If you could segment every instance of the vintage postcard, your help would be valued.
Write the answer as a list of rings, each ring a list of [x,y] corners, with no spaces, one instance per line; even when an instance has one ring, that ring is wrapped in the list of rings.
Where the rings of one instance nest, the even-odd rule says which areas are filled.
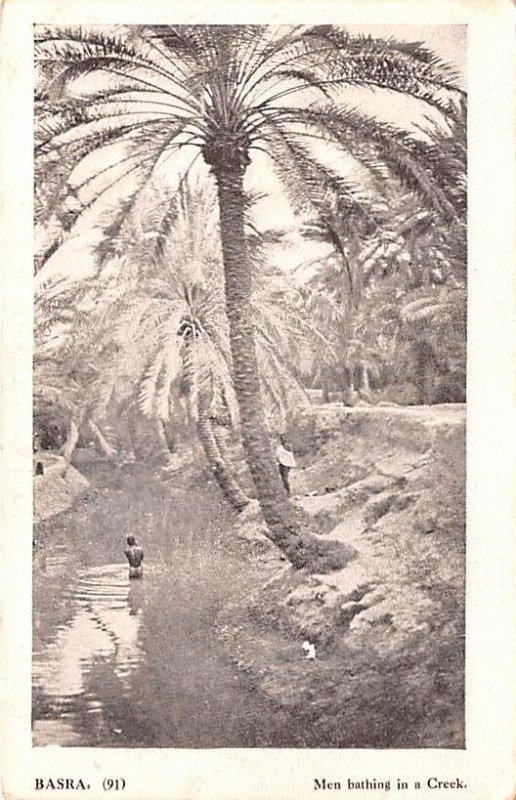
[[[514,411],[514,10],[509,2],[268,2],[179,4],[177,0],[37,2],[8,0],[2,6],[2,399],[2,796],[16,800],[113,797],[131,800],[303,800],[311,797],[506,800],[514,796],[516,780],[514,593],[514,544],[511,535]]]

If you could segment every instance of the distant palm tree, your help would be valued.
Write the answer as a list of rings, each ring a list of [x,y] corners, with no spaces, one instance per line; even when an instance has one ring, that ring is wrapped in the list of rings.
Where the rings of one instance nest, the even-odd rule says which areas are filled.
[[[54,286],[51,290],[43,285],[35,296],[34,316],[33,394],[35,407],[42,403],[58,408],[68,417],[68,431],[60,452],[67,462],[71,462],[81,432],[90,431],[103,454],[113,462],[117,461],[117,452],[114,446],[112,433],[103,420],[105,384],[101,354],[110,322],[105,313],[96,317],[94,323],[90,315],[79,311],[76,306],[82,291],[72,291],[61,286]]]
[[[323,330],[334,345],[333,352],[320,347],[318,377],[328,389],[328,378],[333,388],[340,388],[343,370],[346,383],[354,388],[353,375],[361,371],[366,389],[370,374],[378,378],[384,370],[405,379],[414,371],[419,402],[428,402],[430,371],[442,368],[445,351],[453,351],[452,360],[465,366],[465,310],[466,256],[466,212],[467,208],[466,177],[466,106],[464,101],[447,114],[446,125],[420,130],[427,141],[429,158],[443,162],[434,194],[431,190],[434,180],[420,190],[413,186],[408,192],[399,177],[394,175],[386,183],[383,194],[355,196],[346,199],[328,191],[322,203],[322,213],[305,228],[305,235],[324,241],[332,246],[332,253],[315,263],[315,274],[309,282],[308,298]],[[452,307],[456,324],[451,330],[447,314]],[[445,187],[447,202],[442,204],[439,184]],[[450,335],[450,346],[446,348],[440,331]],[[348,212],[343,214],[343,201]]]
[[[125,386],[131,396],[136,397],[144,414],[162,426],[177,420],[178,400],[187,401],[208,461],[226,497],[239,510],[249,501],[240,488],[226,457],[223,431],[240,427],[239,412],[232,381],[228,323],[224,301],[222,264],[213,184],[185,182],[176,194],[165,184],[153,184],[136,220],[126,220],[113,251],[106,259],[90,298],[90,306],[110,315],[112,356],[104,371],[106,410],[118,387]],[[265,249],[270,235],[258,236],[252,232],[249,219],[249,240],[255,286],[252,302],[252,318],[255,329],[260,384],[268,417],[276,425],[283,425],[289,406],[308,402],[304,391],[292,373],[309,365],[311,356],[308,340],[315,327],[301,317],[296,305],[297,293],[285,275],[267,263]]]
[[[346,87],[369,87],[413,96],[443,113],[453,106],[453,74],[431,51],[417,44],[357,37],[333,26],[289,27],[237,26],[170,26],[76,29],[37,28],[36,57],[44,66],[37,106],[38,120],[36,212],[46,229],[39,260],[55,250],[72,226],[117,192],[124,200],[106,225],[107,233],[116,232],[124,216],[133,209],[143,188],[157,168],[163,168],[175,152],[190,147],[196,148],[213,173],[217,187],[226,300],[235,388],[239,404],[244,444],[258,498],[273,538],[298,567],[307,564],[312,556],[302,540],[277,473],[264,418],[251,309],[252,275],[244,224],[244,177],[254,151],[265,150],[285,185],[296,210],[311,208],[328,185],[348,190],[337,171],[325,168],[313,153],[313,143],[324,142],[343,148],[359,161],[375,180],[381,180],[387,168],[401,172],[406,180],[425,190],[431,173],[438,179],[441,165],[411,136],[345,105],[339,92]],[[449,202],[445,190],[430,188],[443,207]]]
[[[408,351],[414,374],[418,403],[425,404],[435,402],[430,383],[431,374],[444,374],[450,371],[450,361],[454,361],[465,366],[466,334],[466,296],[464,287],[456,287],[445,286],[425,288],[407,298],[400,311],[399,352]]]

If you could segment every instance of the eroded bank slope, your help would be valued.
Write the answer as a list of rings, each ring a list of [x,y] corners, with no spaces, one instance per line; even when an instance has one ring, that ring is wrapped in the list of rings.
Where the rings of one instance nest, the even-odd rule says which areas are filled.
[[[269,583],[250,600],[247,610],[234,608],[226,613],[222,631],[228,648],[241,667],[254,676],[256,687],[282,705],[290,706],[299,721],[296,743],[324,747],[463,747],[465,508],[465,410],[460,405],[408,408],[349,408],[333,405],[309,409],[295,422],[294,439],[304,467],[293,476],[293,491],[300,506],[314,518],[323,536],[340,539],[356,552],[345,569],[325,575],[308,576],[285,568],[284,563],[274,563],[275,553],[264,544],[256,559]],[[303,659],[301,645],[305,638],[316,644],[317,658],[312,663]],[[250,512],[244,529],[247,536],[260,528]]]
[[[34,465],[41,464],[43,468],[43,474],[35,474],[33,486],[33,511],[35,524],[59,514],[71,506],[83,494],[88,490],[89,482],[77,469],[65,461],[62,456],[44,451],[34,454]]]

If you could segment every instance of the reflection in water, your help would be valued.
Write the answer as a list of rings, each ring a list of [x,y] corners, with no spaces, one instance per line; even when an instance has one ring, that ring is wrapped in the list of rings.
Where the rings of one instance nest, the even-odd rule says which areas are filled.
[[[127,601],[129,609],[129,614],[132,616],[139,616],[142,610],[143,604],[143,590],[144,584],[140,579],[139,581],[132,581],[130,585]]]
[[[67,592],[76,603],[76,612],[70,620],[59,626],[53,640],[34,653],[33,674],[35,693],[42,693],[50,703],[52,709],[60,708],[63,712],[73,702],[73,698],[85,694],[90,670],[99,660],[109,661],[111,669],[125,688],[130,689],[129,676],[140,660],[141,652],[138,642],[138,635],[143,611],[144,591],[143,581],[128,583],[127,565],[114,564],[78,571],[75,583],[68,588]],[[87,709],[89,713],[101,713],[102,701],[91,693],[86,693]]]
[[[288,712],[256,692],[249,678],[234,666],[217,636],[213,621],[219,606],[260,585],[260,575],[231,545],[232,516],[214,489],[205,486],[166,491],[147,467],[128,474],[96,464],[95,480],[100,491],[86,505],[75,507],[36,530],[37,546],[34,553],[33,742],[37,747],[51,744],[114,747],[246,747],[281,746],[293,739],[286,727]],[[127,531],[136,531],[150,557],[142,580],[129,580],[127,563],[120,564]]]

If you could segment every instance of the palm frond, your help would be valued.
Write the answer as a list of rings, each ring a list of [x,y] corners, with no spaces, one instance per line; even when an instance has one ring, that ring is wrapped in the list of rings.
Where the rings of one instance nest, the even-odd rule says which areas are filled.
[[[458,214],[449,191],[455,184],[447,159],[441,156],[439,148],[423,141],[391,124],[379,121],[353,107],[340,104],[329,109],[314,104],[309,108],[290,108],[281,110],[273,127],[304,123],[318,128],[335,142],[348,151],[380,180],[385,180],[385,169],[398,178],[409,188],[417,190],[423,199],[452,216]],[[268,134],[270,123],[266,129]]]

